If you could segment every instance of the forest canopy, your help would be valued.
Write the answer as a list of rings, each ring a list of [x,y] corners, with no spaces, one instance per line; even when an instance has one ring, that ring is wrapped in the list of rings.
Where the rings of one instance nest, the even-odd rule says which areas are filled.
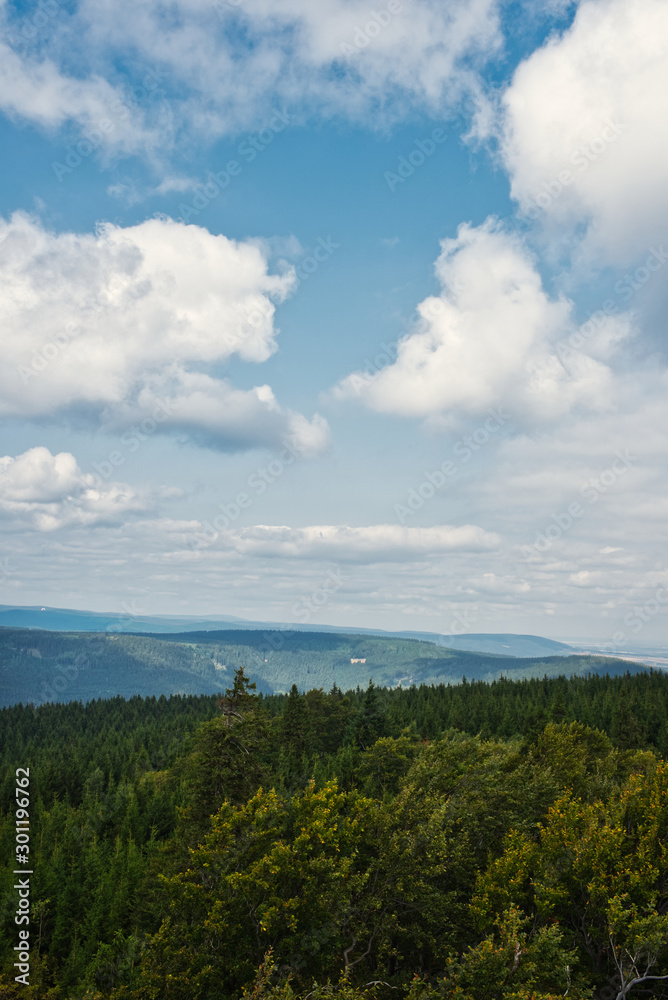
[[[224,694],[10,706],[0,712],[3,793],[0,831],[7,858],[13,850],[15,769],[31,767],[32,950],[30,987],[14,983],[15,879],[7,865],[1,883],[2,1000],[163,1000],[362,998],[421,1000],[535,1000],[668,996],[668,678],[660,673],[465,683],[390,690],[374,686],[262,695],[239,667]]]

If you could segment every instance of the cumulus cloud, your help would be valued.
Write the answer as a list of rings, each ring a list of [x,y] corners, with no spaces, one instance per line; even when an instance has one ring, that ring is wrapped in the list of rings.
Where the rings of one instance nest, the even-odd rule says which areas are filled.
[[[128,0],[83,0],[72,15],[59,14],[57,26],[21,37],[21,23],[5,18],[5,31],[14,49],[5,46],[10,79],[24,81],[19,89],[0,84],[0,108],[41,124],[58,127],[67,118],[86,126],[111,116],[109,110],[124,93],[116,83],[118,63],[144,65],[134,83],[139,84],[146,72],[157,71],[169,97],[167,122],[146,102],[132,111],[132,127],[144,128],[152,149],[156,132],[163,132],[167,148],[179,126],[209,138],[262,124],[279,104],[301,111],[345,115],[375,123],[396,119],[412,106],[438,113],[468,90],[477,90],[475,67],[501,46],[497,0],[414,0],[409,4],[380,4],[376,10],[363,0],[245,0],[241,5],[218,0],[176,0],[169,15],[157,0],[137,6]],[[104,135],[104,146],[116,146],[128,136],[118,127]],[[74,79],[66,70],[75,51],[80,71]]]
[[[500,540],[498,536],[475,525],[452,526],[446,525],[424,528],[418,527],[412,528],[389,524],[352,527],[342,525],[318,525],[299,528],[260,525],[238,530],[225,530],[212,536],[211,530],[201,533],[202,545],[212,540],[242,555],[299,559],[328,559],[363,563],[422,560],[444,552],[487,551],[497,548]]]
[[[50,233],[37,220],[17,212],[9,221],[0,220],[0,321],[4,333],[0,347],[0,416],[29,418],[65,417],[96,426],[113,427],[153,412],[157,402],[163,407],[159,430],[185,429],[192,437],[221,448],[275,446],[288,439],[310,451],[327,440],[327,426],[320,417],[312,421],[281,408],[267,384],[243,391],[201,369],[229,360],[234,355],[248,362],[263,362],[276,350],[275,305],[286,297],[295,285],[294,273],[270,274],[266,251],[257,243],[235,242],[199,227],[156,218],[125,229],[107,224],[95,234]]]
[[[144,76],[145,87],[142,83],[132,91],[122,83],[105,78],[92,68],[88,74],[72,75],[61,62],[66,62],[65,53],[54,51],[53,56],[43,53],[43,45],[33,42],[42,32],[53,40],[60,34],[52,22],[46,31],[43,19],[54,21],[54,8],[62,19],[65,15],[55,3],[41,5],[33,15],[11,23],[7,17],[7,4],[0,4],[0,110],[13,119],[27,120],[52,131],[68,124],[78,126],[77,140],[90,143],[86,156],[94,149],[108,151],[112,148],[123,155],[141,152],[154,156],[158,147],[169,143],[172,124],[170,108],[161,100],[155,101],[156,94],[165,94],[158,86],[158,78]]]
[[[353,373],[335,387],[334,396],[345,399],[357,397],[375,411],[427,418],[454,411],[479,415],[495,404],[507,404],[516,419],[555,419],[577,406],[597,409],[609,406],[613,377],[610,367],[580,350],[557,348],[573,329],[570,303],[565,299],[554,300],[545,293],[536,266],[520,240],[489,220],[480,227],[462,224],[456,238],[444,240],[435,270],[443,291],[439,297],[429,297],[418,306],[419,319],[413,331],[399,342],[396,361],[370,379],[362,373]],[[610,347],[628,334],[628,318],[613,316],[602,319],[598,339]]]
[[[114,412],[114,423],[136,424],[149,410],[156,399],[166,416],[166,427],[186,433],[191,440],[202,445],[229,450],[269,446],[278,447],[287,443],[303,458],[314,457],[326,449],[330,440],[329,427],[326,420],[317,414],[310,420],[300,414],[280,407],[270,386],[265,384],[246,391],[237,389],[227,380],[200,373],[184,372],[177,366],[169,366],[160,376],[156,376],[139,394],[135,404]]]
[[[553,37],[520,65],[503,99],[503,159],[511,177],[511,193],[525,212],[572,227],[586,225],[588,248],[602,260],[620,266],[647,252],[651,242],[665,237],[668,214],[668,194],[665,183],[668,139],[660,124],[668,115],[668,62],[665,57],[668,40],[668,8],[662,0],[640,0],[630,5],[623,0],[583,0],[570,27],[559,37]]]
[[[111,481],[102,483],[99,477],[81,471],[74,456],[66,451],[53,455],[46,447],[35,447],[16,457],[6,456],[0,458],[0,517],[18,526],[48,532],[61,528],[121,524],[133,515],[144,514],[153,508],[153,501],[146,492],[141,493],[126,484]]]

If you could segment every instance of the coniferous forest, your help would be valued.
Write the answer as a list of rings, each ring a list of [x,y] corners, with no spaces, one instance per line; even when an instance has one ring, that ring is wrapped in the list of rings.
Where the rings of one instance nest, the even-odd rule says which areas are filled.
[[[101,700],[4,708],[1,712],[3,857],[14,855],[16,769],[30,769],[31,985],[15,983],[16,877],[5,864],[0,889],[2,928],[1,1000],[163,1000],[362,998],[421,1000],[540,1000],[668,996],[668,678],[661,672],[388,689],[373,687],[258,695],[241,667],[224,695]]]

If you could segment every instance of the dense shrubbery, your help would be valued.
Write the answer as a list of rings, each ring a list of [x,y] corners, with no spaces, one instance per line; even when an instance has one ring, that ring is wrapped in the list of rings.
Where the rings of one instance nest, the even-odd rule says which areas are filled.
[[[13,985],[15,891],[9,864],[1,882],[3,976],[0,999],[215,1000],[223,998],[430,1000],[533,1000],[668,996],[668,904],[668,782],[666,713],[668,679],[660,673],[395,690],[369,689],[256,697],[240,671],[226,697],[141,698],[2,710],[3,804],[12,804],[15,767],[30,766],[32,797],[32,986]],[[0,823],[5,858],[13,855],[13,814],[6,810]]]

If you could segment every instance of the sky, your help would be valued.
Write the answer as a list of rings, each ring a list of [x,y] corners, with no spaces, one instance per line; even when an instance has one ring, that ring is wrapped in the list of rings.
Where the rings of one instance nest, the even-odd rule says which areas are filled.
[[[511,632],[596,640],[614,651],[666,639],[668,358],[664,328],[668,299],[668,6],[664,0],[379,0],[172,0],[40,0],[38,4],[0,2],[0,603],[144,614],[230,615],[263,620],[439,632]]]

